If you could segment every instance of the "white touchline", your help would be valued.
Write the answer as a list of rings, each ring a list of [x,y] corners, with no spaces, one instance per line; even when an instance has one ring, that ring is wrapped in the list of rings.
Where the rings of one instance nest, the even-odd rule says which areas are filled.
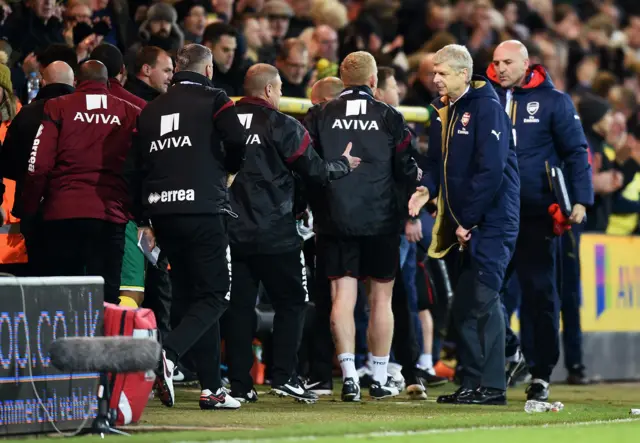
[[[396,431],[374,432],[353,434],[335,435],[323,435],[274,438],[209,440],[204,443],[271,443],[280,442],[294,442],[303,440],[310,441],[326,438],[338,437],[352,439],[405,436],[418,435],[443,434],[490,430],[507,430],[520,428],[524,429],[531,428],[571,427],[607,424],[614,424],[634,422],[640,422],[640,419],[625,418],[627,419],[600,420],[584,422],[564,423],[549,423],[537,425],[491,426],[485,426],[462,428],[421,430],[417,431]],[[202,443],[202,441],[184,441],[180,440],[173,443]]]

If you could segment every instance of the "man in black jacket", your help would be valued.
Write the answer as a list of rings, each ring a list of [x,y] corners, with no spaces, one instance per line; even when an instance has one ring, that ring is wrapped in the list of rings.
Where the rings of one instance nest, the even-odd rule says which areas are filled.
[[[133,212],[139,226],[153,226],[153,232],[150,228],[142,229],[152,248],[156,235],[171,264],[175,299],[172,308],[182,320],[164,339],[161,369],[156,380],[156,389],[163,404],[170,407],[174,404],[172,374],[175,365],[188,351],[192,350],[202,391],[200,398],[200,409],[237,409],[241,405],[222,389],[220,377],[220,339],[219,320],[229,304],[231,281],[231,263],[225,216],[231,213],[227,193],[227,176],[238,172],[242,166],[245,150],[245,131],[239,120],[233,103],[223,91],[214,87],[210,80],[213,70],[212,52],[204,46],[192,44],[181,49],[177,55],[176,72],[168,92],[147,105],[138,120],[137,135],[125,173],[131,182],[134,199]]]
[[[369,333],[373,364],[373,382],[370,387],[371,397],[378,399],[398,395],[398,389],[388,380],[387,371],[389,355],[393,333],[393,315],[391,309],[391,299],[399,252],[398,228],[403,218],[401,199],[406,182],[417,183],[418,169],[408,149],[411,139],[411,135],[402,115],[395,109],[373,98],[372,91],[377,85],[377,67],[373,56],[365,52],[355,52],[347,56],[340,66],[340,75],[346,88],[337,99],[327,103],[308,123],[308,131],[322,158],[334,158],[340,154],[339,147],[352,140],[355,152],[364,161],[359,169],[342,180],[311,190],[310,202],[314,217],[314,226],[317,236],[317,266],[323,266],[330,279],[333,304],[331,318],[334,337],[344,379],[342,401],[360,401],[360,391],[354,358],[354,340],[355,330],[353,313],[356,301],[358,279],[367,279],[370,286],[369,297],[371,311]]]
[[[43,86],[33,102],[23,107],[13,120],[7,131],[0,158],[1,176],[16,181],[16,191],[12,212],[16,217],[21,218],[21,201],[22,187],[35,137],[43,117],[45,103],[50,99],[69,94],[74,91],[74,74],[72,68],[66,63],[62,61],[55,61],[47,66],[43,73]],[[33,225],[25,237],[29,259],[28,268],[28,273],[34,277],[38,274],[37,270],[43,268],[40,264],[42,257],[42,235],[39,225],[39,220],[34,220]]]
[[[229,227],[232,261],[235,277],[228,316],[227,353],[232,394],[239,401],[253,401],[257,399],[250,375],[253,358],[251,346],[254,328],[250,320],[253,316],[259,281],[263,283],[275,310],[272,391],[276,395],[292,397],[301,402],[315,402],[318,396],[303,389],[295,374],[297,353],[301,339],[305,305],[308,300],[307,281],[303,254],[301,248],[302,241],[297,231],[294,207],[295,182],[292,172],[299,174],[302,178],[323,185],[345,176],[359,164],[360,159],[349,156],[351,143],[337,161],[324,162],[313,149],[308,132],[297,120],[278,111],[282,84],[277,68],[266,64],[256,64],[248,70],[244,83],[246,96],[236,104],[238,115],[247,132],[247,160],[230,188],[231,208],[239,217],[230,222]]]

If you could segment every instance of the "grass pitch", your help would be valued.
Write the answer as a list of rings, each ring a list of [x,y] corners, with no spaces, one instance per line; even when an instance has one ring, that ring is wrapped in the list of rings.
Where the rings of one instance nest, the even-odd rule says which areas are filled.
[[[364,401],[360,403],[341,403],[338,397],[324,397],[315,405],[306,405],[268,395],[262,390],[258,403],[243,406],[238,411],[201,411],[198,406],[199,391],[194,389],[177,389],[175,406],[171,409],[163,407],[157,399],[150,402],[139,425],[127,428],[135,434],[129,441],[133,442],[254,441],[264,443],[312,440],[322,443],[350,441],[396,442],[463,443],[493,443],[506,439],[520,443],[539,442],[543,439],[553,439],[559,442],[568,442],[575,439],[581,443],[601,442],[631,443],[640,441],[640,420],[629,416],[630,408],[640,408],[640,386],[634,384],[598,385],[580,387],[552,386],[550,400],[563,402],[566,409],[557,413],[528,414],[524,412],[525,395],[523,386],[509,390],[509,406],[503,407],[446,406],[434,403],[437,395],[452,392],[457,387],[451,384],[429,391],[429,401],[411,401],[404,395],[381,401],[368,400],[366,389]],[[97,438],[81,437],[73,440],[82,442],[101,441]],[[334,392],[339,393],[340,386],[336,385]],[[107,437],[112,440],[119,437]]]

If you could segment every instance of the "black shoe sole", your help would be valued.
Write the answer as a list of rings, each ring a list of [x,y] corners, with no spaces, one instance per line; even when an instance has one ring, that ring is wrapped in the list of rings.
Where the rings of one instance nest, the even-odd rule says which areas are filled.
[[[467,405],[486,406],[507,406],[507,401],[505,400],[494,400],[486,402],[481,402],[459,401],[455,404]]]
[[[169,407],[174,407],[174,402],[171,396],[170,391],[164,379],[164,378],[157,377],[155,383],[154,381],[153,390],[155,394],[159,399],[164,406]]]
[[[340,399],[344,402],[359,402],[361,401],[361,397],[359,394],[355,393],[351,393],[347,394],[342,394]]]
[[[302,397],[292,393],[276,388],[272,388],[269,394],[277,396],[281,398],[292,398],[298,402],[306,404],[312,404],[317,403],[318,399],[316,398],[308,398]]]
[[[441,381],[436,382],[432,382],[430,383],[425,381],[425,386],[428,387],[437,387],[442,386],[450,382],[447,380],[446,379]]]
[[[375,396],[370,393],[370,397],[375,400],[381,400],[389,398],[397,397],[400,394],[386,394],[382,396]]]
[[[232,408],[220,407],[204,405],[200,404],[200,409],[203,410],[211,410],[224,411],[222,410],[235,411],[240,409],[242,408]]]

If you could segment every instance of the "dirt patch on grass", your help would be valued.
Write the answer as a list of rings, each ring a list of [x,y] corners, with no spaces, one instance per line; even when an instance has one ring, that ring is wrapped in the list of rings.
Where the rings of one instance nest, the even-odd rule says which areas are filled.
[[[155,425],[135,425],[131,426],[119,426],[118,429],[131,433],[146,432],[168,432],[191,431],[258,431],[263,429],[261,428],[252,427],[224,426],[213,427],[199,426],[177,426]]]

